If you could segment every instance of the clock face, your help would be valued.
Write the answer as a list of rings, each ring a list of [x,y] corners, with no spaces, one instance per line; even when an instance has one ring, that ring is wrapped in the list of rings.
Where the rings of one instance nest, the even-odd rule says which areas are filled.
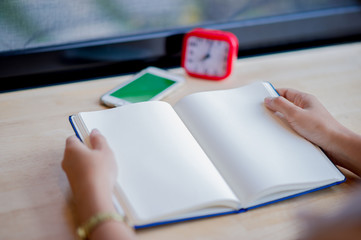
[[[187,39],[184,66],[187,70],[187,71],[195,74],[207,76],[221,77],[226,76],[229,62],[228,60],[230,49],[229,42],[225,41],[205,38],[194,36],[192,36]]]
[[[237,57],[238,47],[238,39],[233,33],[219,30],[196,28],[186,34],[183,41],[183,45],[181,63],[185,70],[190,76],[212,80],[221,80],[227,78],[232,72],[233,63]]]

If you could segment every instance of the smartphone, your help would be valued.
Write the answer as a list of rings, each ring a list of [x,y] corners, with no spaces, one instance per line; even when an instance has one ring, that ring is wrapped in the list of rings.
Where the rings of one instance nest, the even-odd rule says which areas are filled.
[[[184,83],[185,79],[178,75],[172,74],[165,70],[160,69],[155,67],[149,67],[136,74],[134,77],[115,88],[102,95],[100,99],[101,103],[107,106],[112,107],[122,106],[127,104],[154,100],[158,100],[171,92]]]

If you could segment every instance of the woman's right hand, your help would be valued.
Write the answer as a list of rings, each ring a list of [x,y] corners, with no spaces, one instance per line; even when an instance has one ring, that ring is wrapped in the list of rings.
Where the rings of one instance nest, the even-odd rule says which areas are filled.
[[[280,95],[279,97],[265,99],[265,105],[272,111],[281,113],[282,116],[296,132],[311,142],[321,147],[335,164],[344,167],[361,176],[361,136],[354,133],[339,123],[313,95],[286,88],[287,89],[277,89]]]

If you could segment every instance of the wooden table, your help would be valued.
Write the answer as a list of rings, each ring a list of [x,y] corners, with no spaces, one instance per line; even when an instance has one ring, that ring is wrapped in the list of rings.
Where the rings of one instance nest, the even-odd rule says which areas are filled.
[[[79,111],[97,110],[104,108],[98,103],[99,96],[130,76],[125,76],[115,79],[104,79],[0,94],[0,239],[63,239],[75,239],[75,226],[74,207],[69,186],[66,177],[61,168],[61,164],[65,140],[73,131],[68,121],[68,116]],[[224,89],[240,86],[259,80],[269,81],[277,87],[290,87],[315,94],[320,100],[339,121],[356,132],[361,133],[361,43],[356,43],[249,58],[242,58],[236,64],[233,75],[227,80],[216,82],[187,78],[187,84],[164,100],[174,103],[186,94],[203,90]],[[353,191],[356,177],[346,172],[348,179],[346,183],[313,193],[239,214],[181,223],[137,231],[138,239],[294,239],[302,231],[301,223],[297,218],[297,212],[304,210],[330,211],[340,206],[348,193]],[[176,73],[184,75],[183,69],[172,69]]]

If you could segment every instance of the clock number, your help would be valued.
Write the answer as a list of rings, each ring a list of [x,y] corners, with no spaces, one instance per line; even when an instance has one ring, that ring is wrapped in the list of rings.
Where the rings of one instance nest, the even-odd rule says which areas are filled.
[[[190,46],[195,47],[197,46],[197,42],[195,41],[191,41],[189,42]]]

